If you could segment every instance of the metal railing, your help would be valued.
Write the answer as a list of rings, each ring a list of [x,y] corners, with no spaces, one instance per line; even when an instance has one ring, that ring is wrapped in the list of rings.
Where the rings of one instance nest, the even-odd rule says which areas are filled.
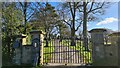
[[[71,38],[52,38],[48,40],[46,44],[46,42],[44,39],[44,46],[46,46],[47,43],[49,45],[47,46],[49,47],[44,47],[44,54],[43,52],[44,58],[43,57],[45,65],[47,63],[61,63],[70,64],[68,63],[75,64],[90,64],[92,63],[91,54],[92,49],[91,47],[91,43],[89,42],[88,48],[89,46],[89,51],[85,51],[85,47],[83,45],[83,39],[81,38],[77,38],[73,39],[75,40],[75,45],[73,46],[71,46],[71,43],[73,43],[71,40]]]

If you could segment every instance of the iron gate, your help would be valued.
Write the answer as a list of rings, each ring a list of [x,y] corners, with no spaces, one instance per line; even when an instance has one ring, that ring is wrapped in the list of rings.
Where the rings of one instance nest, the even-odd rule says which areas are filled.
[[[90,64],[92,63],[91,56],[91,52],[92,50],[90,41],[88,47],[89,47],[89,51],[85,51],[85,47],[83,45],[83,39],[81,38],[76,38],[75,41],[75,45],[73,46],[71,46],[71,38],[52,38],[47,40],[46,38],[44,41],[44,52],[43,54],[44,58],[43,56],[44,62],[42,63],[46,64],[51,63],[55,63],[70,64],[68,63],[73,64],[79,64],[83,65]]]

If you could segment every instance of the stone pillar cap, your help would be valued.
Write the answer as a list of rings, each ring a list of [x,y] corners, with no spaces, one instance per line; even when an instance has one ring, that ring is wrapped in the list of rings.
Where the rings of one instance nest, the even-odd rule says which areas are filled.
[[[90,29],[89,33],[96,32],[104,32],[108,31],[104,28],[96,28],[91,30]]]
[[[46,33],[41,30],[40,31],[38,30],[33,30],[30,32],[30,34],[35,33],[44,34]]]
[[[20,34],[22,35],[15,35],[15,37],[22,38],[26,38],[26,35],[24,34]]]

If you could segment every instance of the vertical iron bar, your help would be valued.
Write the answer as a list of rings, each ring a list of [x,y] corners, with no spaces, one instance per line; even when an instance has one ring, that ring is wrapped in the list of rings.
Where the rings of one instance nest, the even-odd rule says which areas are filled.
[[[71,46],[71,39],[70,37],[70,41],[69,45],[70,43],[69,47],[69,52],[72,53],[72,50],[70,48],[71,48],[70,44]],[[71,58],[70,62],[72,63],[72,56],[71,55],[73,54],[70,54],[70,60]]]
[[[55,46],[57,45],[55,45],[56,41],[55,37],[54,36],[54,48],[57,48]],[[55,49],[54,56],[54,64],[55,62],[55,57],[56,59],[55,54],[56,50]]]
[[[69,55],[69,50],[68,52],[69,46],[69,39],[68,37],[67,46],[67,63],[69,63],[69,57],[68,59]]]
[[[83,51],[83,40],[82,38],[81,45],[81,51],[82,61],[84,64],[84,53],[82,53]]]
[[[63,39],[61,47],[61,63],[63,63],[63,52],[62,54],[63,45],[64,39]]]
[[[45,50],[45,63],[47,63],[46,58],[47,58],[47,54]],[[46,42],[45,40],[45,44],[46,44],[45,46],[47,45]],[[46,49],[47,47],[44,48]]]
[[[80,59],[83,64],[83,60],[82,49],[82,45],[83,47],[82,42],[82,37],[80,35]]]
[[[60,38],[57,39],[59,40],[58,45],[59,45],[58,50],[59,55],[58,56],[59,59],[57,59],[59,64],[60,62]]]
[[[49,41],[50,41],[50,46],[49,46],[50,48],[50,52],[49,55],[50,53],[50,57],[49,61],[52,62],[50,61],[51,57],[52,51],[51,39],[51,37]]]
[[[89,62],[90,58],[89,52],[90,53],[89,51],[88,54],[88,58],[87,56],[88,60],[88,65],[90,61]],[[89,37],[88,39],[88,50],[89,48],[90,44],[89,41]]]
[[[46,41],[44,39],[44,63],[46,63],[46,46],[45,48],[46,44]]]
[[[43,49],[43,64],[44,62],[44,47]],[[43,42],[43,48],[44,46],[44,40]]]
[[[78,63],[80,63],[79,60],[80,62],[80,57],[81,57],[79,53],[80,53],[80,50],[78,49]],[[78,44],[78,48],[80,46],[80,39],[79,37]]]
[[[67,46],[68,44],[67,43],[68,39],[66,37],[66,45],[63,46],[66,47],[65,53],[66,51],[65,55],[66,53],[65,59],[67,64]]]
[[[75,44],[76,42],[75,49],[75,63],[77,63],[77,59],[76,61],[78,55],[77,54],[77,48],[76,50],[77,46],[77,39],[75,39]]]
[[[68,59],[68,63],[70,63],[69,60],[70,62],[69,55],[70,57],[69,53],[69,49],[70,43],[70,38],[68,36],[68,57],[67,55]]]
[[[53,64],[53,60],[54,56],[53,57],[54,52],[53,50],[52,55],[52,60],[51,60]],[[53,40],[53,36],[52,39],[52,47],[54,48]]]
[[[62,46],[62,42],[61,40],[60,47],[60,63],[63,63],[61,62],[62,58],[61,60],[62,56],[61,51]],[[62,39],[63,41],[63,38]]]
[[[75,44],[73,47],[73,58],[72,62],[75,63],[74,59],[75,61],[75,54],[74,56],[75,48]],[[75,39],[73,40],[75,41]],[[75,43],[76,42],[74,42],[74,43]]]
[[[63,64],[63,55],[62,51],[64,43],[63,45],[63,43],[65,39],[63,38],[62,44],[61,47],[61,59],[62,57],[61,61]]]
[[[61,50],[60,52],[61,48],[61,42],[63,41],[60,41],[59,46],[60,46],[59,49],[59,63],[61,63],[61,58],[60,60],[61,56]],[[61,40],[61,37],[60,38]]]

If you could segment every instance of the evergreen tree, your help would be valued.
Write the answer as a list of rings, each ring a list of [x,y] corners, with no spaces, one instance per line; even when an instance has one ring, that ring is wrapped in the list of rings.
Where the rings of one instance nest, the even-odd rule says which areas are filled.
[[[50,39],[51,34],[52,34],[57,25],[57,22],[58,22],[58,16],[55,9],[55,7],[51,6],[48,2],[45,4],[46,5],[40,8],[40,11],[36,12],[36,14],[34,15],[34,19],[31,20],[32,22],[35,22],[33,23],[33,26],[35,26],[35,27],[33,27],[35,29],[35,28],[42,27],[38,29],[43,29],[45,32],[46,33],[46,39],[48,39],[49,38]],[[37,25],[36,25],[37,24]],[[36,27],[37,26],[37,27]]]

